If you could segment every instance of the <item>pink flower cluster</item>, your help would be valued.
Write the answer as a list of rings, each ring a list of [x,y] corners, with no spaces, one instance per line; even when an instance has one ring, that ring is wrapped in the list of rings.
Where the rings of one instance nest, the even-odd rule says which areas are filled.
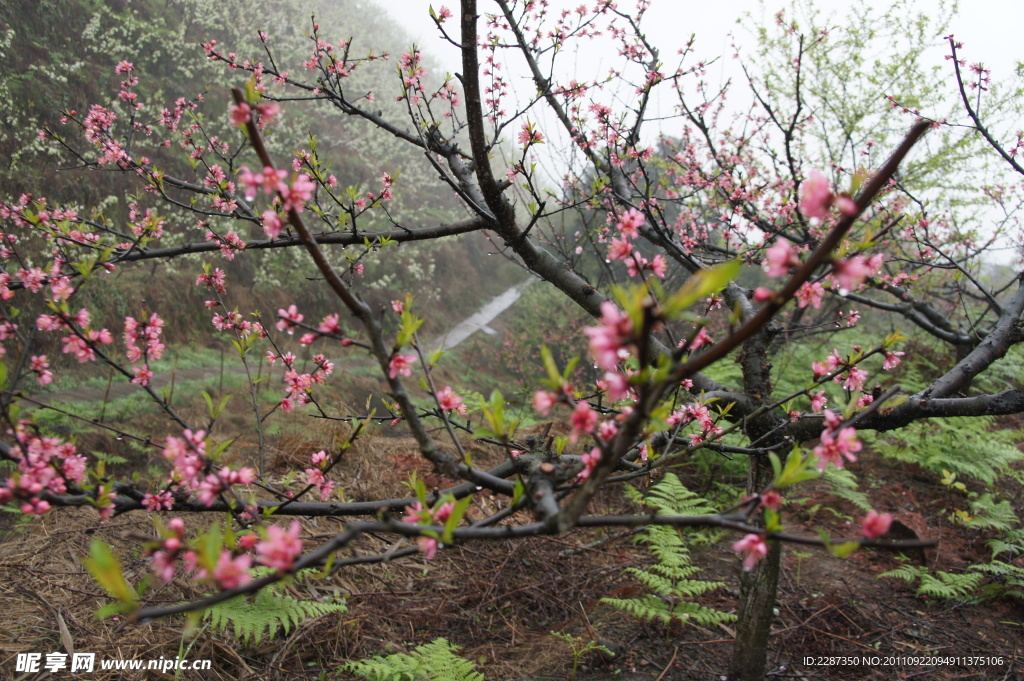
[[[294,333],[295,326],[303,321],[304,317],[298,310],[296,304],[292,304],[286,309],[278,309],[278,315],[279,319],[276,323],[277,330],[282,331],[286,331],[290,335]]]
[[[587,453],[581,455],[581,461],[584,467],[578,474],[576,478],[577,481],[583,481],[589,478],[601,458],[602,453],[600,447],[594,447]]]
[[[749,572],[755,567],[757,563],[767,555],[769,549],[767,544],[761,535],[751,533],[746,535],[741,539],[733,544],[732,549],[743,558],[744,569]]]
[[[163,456],[171,462],[173,470],[172,483],[179,483],[191,488],[198,485],[200,475],[207,466],[204,459],[206,451],[205,432],[201,430],[194,433],[189,429],[184,429],[182,438],[167,435],[165,447],[162,451]]]
[[[841,419],[827,409],[824,413],[826,427],[820,436],[820,444],[814,448],[813,453],[818,460],[817,466],[819,470],[824,470],[830,462],[841,470],[844,466],[846,461],[854,462],[857,460],[856,453],[862,450],[863,444],[857,439],[855,428],[851,427],[838,428],[841,424]]]
[[[285,571],[291,569],[296,559],[302,553],[302,541],[300,537],[301,527],[298,521],[293,521],[287,530],[277,525],[273,525],[267,528],[267,537],[256,545],[256,550],[259,555],[259,562],[263,565]]]
[[[412,373],[412,365],[418,358],[414,355],[404,355],[396,353],[391,358],[389,362],[389,378],[394,379],[399,375],[411,377]]]
[[[303,212],[306,203],[311,199],[316,188],[315,182],[306,173],[296,173],[290,185],[286,180],[288,174],[286,170],[276,170],[268,165],[259,172],[253,172],[246,166],[240,168],[239,181],[246,190],[246,198],[250,201],[254,200],[258,189],[262,189],[264,193],[269,195],[276,193],[280,196],[285,212],[293,209],[297,212]],[[280,232],[280,219],[269,215],[265,212],[263,216],[264,220],[271,223],[269,233],[273,232],[272,239]],[[265,232],[267,226],[265,221]]]
[[[146,553],[151,559],[151,569],[156,576],[165,582],[174,580],[177,561],[181,560],[185,569],[194,572],[194,579],[215,582],[220,589],[236,589],[252,580],[250,569],[254,562],[252,556],[245,553],[238,553],[228,548],[221,548],[213,569],[209,570],[199,553],[185,543],[184,522],[179,518],[173,518],[168,524],[164,537],[150,546]],[[281,570],[291,570],[302,550],[302,542],[299,536],[302,527],[294,520],[288,529],[273,525],[267,528],[266,538],[262,540],[255,534],[244,534],[237,539],[236,549],[240,551],[255,550],[262,565]]]
[[[133,368],[136,375],[131,382],[146,386],[153,375],[148,366],[148,361],[162,358],[165,347],[160,338],[165,321],[153,312],[147,321],[139,321],[132,317],[125,317],[125,328],[123,336],[127,352],[127,358],[130,363],[145,362],[142,366]]]
[[[639,237],[639,231],[646,221],[644,214],[634,208],[630,209],[616,219],[616,227],[620,232],[620,237],[613,237],[608,248],[607,256],[610,261],[621,260],[625,262],[628,275],[632,277],[637,277],[644,271],[649,271],[663,280],[667,274],[667,262],[662,254],[657,254],[649,261],[639,251],[635,250],[631,240]]]
[[[326,377],[332,374],[334,369],[334,364],[325,358],[321,353],[313,357],[313,361],[316,367],[312,373],[299,373],[292,368],[294,362],[284,361],[289,368],[284,375],[284,381],[286,385],[286,397],[282,399],[280,406],[285,413],[290,413],[296,406],[301,407],[312,401],[309,392],[313,385],[324,385]]]
[[[241,127],[248,123],[254,111],[255,112],[258,127],[262,130],[280,113],[280,106],[274,102],[262,102],[254,107],[247,103],[243,102],[229,107],[229,116],[231,124],[236,127]]]
[[[520,147],[524,150],[535,144],[540,144],[545,142],[543,134],[537,130],[535,124],[526,120],[523,124],[517,136],[517,141]]]
[[[463,399],[449,386],[445,386],[442,390],[438,392],[437,398],[441,409],[446,412],[455,411],[461,415],[466,415],[467,411],[467,406],[463,403]]]
[[[683,426],[696,421],[700,428],[700,433],[690,433],[689,438],[692,445],[698,445],[716,438],[723,430],[722,426],[717,425],[707,406],[696,402],[691,402],[670,414],[666,421],[670,427]]]
[[[226,273],[221,268],[215,268],[212,273],[202,273],[197,276],[196,286],[205,286],[209,289],[219,293],[226,293]]]
[[[632,322],[628,316],[620,311],[612,302],[606,301],[601,304],[602,316],[600,320],[601,324],[595,327],[586,327],[583,332],[589,337],[589,348],[598,366],[606,371],[615,371],[619,362],[629,357],[629,348],[632,342],[634,330]]]
[[[306,479],[306,484],[317,488],[321,495],[322,501],[327,501],[330,497],[333,491],[335,485],[334,481],[329,480],[326,478],[324,469],[330,465],[330,457],[322,450],[311,455],[311,460],[314,467],[305,469]]]
[[[806,218],[825,219],[828,215],[829,209],[834,206],[844,215],[856,215],[858,211],[856,204],[848,195],[833,195],[827,178],[818,170],[814,169],[810,173],[807,179],[800,185],[799,210]]]
[[[77,453],[74,445],[55,438],[41,437],[30,432],[28,422],[20,422],[15,432],[16,446],[11,447],[10,456],[17,464],[17,469],[7,481],[0,485],[0,503],[17,502],[23,513],[40,515],[50,510],[50,503],[40,497],[47,493],[64,494],[68,492],[68,485],[78,485],[85,481],[87,465],[85,457]]]
[[[454,501],[449,501],[438,505],[433,509],[425,510],[421,502],[417,501],[410,505],[402,519],[403,522],[413,524],[437,524],[442,525],[447,521],[455,507]],[[426,553],[425,557],[429,560],[433,559],[441,545],[437,538],[426,536],[419,536],[417,542],[421,552]]]
[[[869,277],[874,275],[880,268],[884,259],[883,255],[879,253],[869,257],[862,255],[856,255],[842,261],[835,261],[831,275],[833,285],[841,291],[855,291]]]
[[[779,238],[765,252],[765,259],[761,265],[768,276],[774,278],[788,275],[791,269],[801,266],[801,261],[796,249],[789,241],[783,238]]]
[[[862,535],[869,539],[876,539],[887,533],[891,526],[893,519],[892,515],[888,513],[878,513],[874,510],[869,510],[861,522],[861,531]]]

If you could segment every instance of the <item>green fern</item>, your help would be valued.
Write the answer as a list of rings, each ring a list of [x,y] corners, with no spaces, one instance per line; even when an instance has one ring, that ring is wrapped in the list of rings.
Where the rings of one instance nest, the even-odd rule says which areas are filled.
[[[865,440],[886,457],[919,465],[937,474],[945,470],[992,484],[1007,471],[1013,463],[1024,460],[1024,453],[1016,447],[1020,432],[996,428],[994,417],[962,417],[916,422],[894,434],[875,436],[866,433]]]
[[[841,469],[829,465],[823,472],[823,478],[830,484],[832,494],[837,497],[846,500],[864,512],[870,511],[874,508],[867,494],[859,490],[856,476],[848,469]]]
[[[987,543],[992,550],[992,558],[994,559],[1005,553],[1011,559],[1015,559],[1024,555],[1024,528],[1016,528],[1006,532],[1002,537],[990,540]]]
[[[977,572],[961,573],[960,574],[937,571],[933,574],[924,566],[903,565],[895,569],[881,574],[878,577],[899,578],[911,584],[920,581],[916,591],[918,596],[935,598],[941,600],[967,600],[978,588],[984,580],[984,575]]]
[[[324,603],[308,600],[300,600],[282,592],[282,586],[278,583],[267,587],[251,596],[241,595],[210,607],[204,614],[215,630],[222,632],[232,625],[236,638],[247,645],[255,645],[265,638],[272,638],[281,628],[286,635],[293,626],[297,626],[307,620],[316,618],[332,613],[342,613],[348,611],[344,603]],[[270,572],[270,568],[258,568],[252,572],[257,578]]]
[[[971,502],[973,517],[969,524],[972,529],[991,529],[1003,532],[1009,532],[1019,524],[1019,520],[1009,500],[995,501],[990,493],[985,493]]]
[[[982,595],[985,600],[1009,595],[1024,600],[1024,568],[997,560],[993,560],[988,564],[972,566],[969,570],[992,577],[992,581],[986,585]]]
[[[473,663],[455,654],[460,648],[443,638],[439,638],[430,643],[419,646],[407,654],[395,654],[387,656],[375,656],[371,658],[348,663],[342,666],[342,670],[356,673],[368,681],[484,681],[484,676],[476,670]]]
[[[724,586],[723,582],[714,582],[691,579],[701,569],[691,564],[689,551],[678,529],[668,526],[649,526],[637,537],[636,542],[648,545],[657,562],[648,570],[628,567],[625,572],[633,576],[652,593],[639,598],[624,599],[604,598],[600,601],[648,622],[657,619],[666,624],[675,621],[685,623],[691,621],[706,627],[733,621],[737,617],[692,602],[692,599],[708,591]],[[686,488],[676,475],[669,473],[644,496],[633,488],[629,488],[627,494],[632,500],[655,508],[658,515],[702,515],[716,512],[706,501]]]
[[[118,465],[127,463],[129,459],[118,455],[96,450],[91,453],[97,460],[102,461],[108,465]]]

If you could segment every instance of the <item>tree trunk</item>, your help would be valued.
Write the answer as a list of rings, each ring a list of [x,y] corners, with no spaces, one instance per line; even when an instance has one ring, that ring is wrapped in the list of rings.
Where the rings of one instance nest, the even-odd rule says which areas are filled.
[[[743,572],[740,583],[740,599],[735,643],[728,676],[729,681],[762,681],[766,670],[768,639],[773,618],[780,567],[781,548],[773,543],[768,554],[749,572]],[[737,359],[742,368],[745,392],[759,403],[770,401],[772,393],[771,366],[768,347],[781,330],[774,322],[760,330],[747,341]],[[747,424],[747,437],[764,447],[782,443],[779,427],[783,422],[781,416],[773,411],[769,411]],[[747,490],[747,494],[758,494],[774,480],[774,473],[769,459],[764,455],[750,458]]]
[[[777,543],[773,543],[767,556],[758,563],[752,571],[742,573],[740,584],[740,599],[736,629],[736,639],[728,675],[729,681],[763,681],[767,663],[768,639],[775,606],[777,587],[780,571],[781,548]],[[751,458],[747,493],[759,493],[773,479],[773,472],[769,461],[764,457]]]

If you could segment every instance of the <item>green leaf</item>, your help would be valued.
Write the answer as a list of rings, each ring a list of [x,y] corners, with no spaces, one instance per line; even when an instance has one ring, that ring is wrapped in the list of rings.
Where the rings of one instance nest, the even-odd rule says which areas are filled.
[[[445,544],[450,544],[452,541],[452,533],[464,516],[472,499],[472,496],[467,496],[456,502],[454,507],[445,524],[444,532],[441,541]]]
[[[512,505],[516,505],[522,498],[525,493],[525,485],[521,477],[517,477],[514,487],[513,492],[513,496]]]
[[[707,297],[723,288],[736,277],[740,270],[742,263],[738,260],[731,260],[701,271],[694,275],[675,293],[666,300],[662,307],[666,316],[678,314],[694,303]]]
[[[819,477],[821,473],[814,468],[813,457],[804,457],[799,446],[793,448],[787,458],[785,466],[780,474],[776,473],[775,488],[780,489]],[[773,468],[775,464],[777,457],[773,463]]]
[[[838,558],[844,558],[860,548],[861,544],[859,541],[851,541],[833,545],[827,543],[825,549],[832,555]]]
[[[90,556],[83,561],[86,567],[95,580],[113,597],[118,599],[122,605],[130,605],[133,609],[137,602],[137,596],[135,591],[124,576],[120,563],[107,544],[98,538],[93,538],[90,547]]]

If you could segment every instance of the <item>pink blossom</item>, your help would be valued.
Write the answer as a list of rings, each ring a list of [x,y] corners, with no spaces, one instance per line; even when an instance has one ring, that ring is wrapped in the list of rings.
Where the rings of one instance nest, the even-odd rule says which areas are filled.
[[[570,421],[572,428],[569,438],[570,442],[574,444],[578,441],[580,436],[592,433],[596,426],[599,419],[598,413],[590,407],[586,401],[580,400],[576,405],[570,417]]]
[[[301,527],[298,521],[293,521],[290,527],[286,530],[277,525],[271,525],[267,530],[267,538],[256,545],[256,550],[260,557],[260,563],[266,566],[286,571],[292,567],[296,558],[302,552],[302,542],[299,537]]]
[[[443,411],[461,410],[461,412],[465,412],[465,405],[462,404],[463,400],[459,395],[454,392],[450,386],[445,386],[438,394],[438,401],[440,406]]]
[[[812,412],[816,414],[821,412],[827,404],[827,398],[824,390],[822,390],[812,395],[810,400]]]
[[[824,292],[824,288],[820,282],[804,282],[798,290],[796,296],[800,308],[804,308],[810,305],[816,309],[820,309]]]
[[[389,364],[389,378],[394,379],[400,374],[407,377],[412,375],[411,365],[418,359],[413,355],[402,355],[397,353],[391,357]]]
[[[869,539],[876,539],[889,531],[893,518],[891,514],[885,513],[880,514],[873,510],[869,510],[861,522],[861,531],[862,535]]]
[[[276,239],[284,228],[284,224],[277,212],[272,209],[267,209],[262,214],[262,224],[264,232],[270,239]]]
[[[706,345],[710,345],[714,343],[713,339],[707,331],[706,327],[701,326],[696,335],[690,343],[687,349],[690,351],[694,351]],[[684,342],[683,340],[680,345]]]
[[[818,458],[818,470],[824,470],[830,462],[841,470],[845,464],[844,458],[852,463],[857,460],[855,453],[861,451],[862,443],[856,439],[856,430],[852,427],[845,427],[840,430],[837,435],[833,435],[833,428],[828,428],[822,433],[819,445],[814,448],[813,453]]]
[[[517,141],[520,146],[525,149],[534,144],[543,143],[545,142],[543,134],[536,130],[534,124],[527,120],[522,126],[517,136]]]
[[[841,290],[850,291],[855,290],[870,276],[878,269],[872,267],[868,259],[861,255],[856,255],[844,261],[838,261],[833,264],[832,280]]]
[[[53,373],[48,368],[50,364],[46,355],[31,356],[31,367],[37,378],[38,382],[41,386],[51,383],[53,379]]]
[[[304,471],[306,475],[306,484],[317,488],[321,495],[322,501],[327,501],[330,497],[336,484],[326,478],[323,471],[318,468],[309,468]]]
[[[630,208],[617,221],[616,226],[624,237],[634,239],[639,237],[639,229],[646,223],[646,218],[644,214],[634,208]]]
[[[801,262],[796,250],[788,240],[779,237],[766,251],[766,257],[762,266],[768,277],[779,277],[788,275],[791,268],[800,266]]]
[[[750,533],[743,538],[733,544],[732,548],[735,552],[743,557],[743,561],[744,569],[749,572],[755,567],[757,563],[767,555],[768,551],[768,547],[763,538],[757,534]]]
[[[906,353],[902,352],[885,352],[885,359],[882,366],[884,370],[890,370],[896,368],[901,362],[900,357]]]
[[[543,417],[547,417],[557,400],[557,397],[546,391],[536,391],[533,396],[533,407],[538,414]]]
[[[234,557],[229,550],[223,549],[212,575],[222,589],[233,589],[243,585],[251,580],[252,576],[249,572],[252,562],[251,556],[245,555]]]
[[[154,574],[163,581],[168,583],[172,581],[174,577],[175,567],[174,565],[176,553],[162,550],[155,550],[152,555],[152,559],[151,568]]]
[[[291,304],[287,310],[283,309],[278,309],[278,315],[280,318],[276,324],[276,328],[281,331],[287,330],[289,334],[294,333],[295,324],[302,322],[304,316],[299,313],[295,304]]]
[[[621,373],[616,371],[609,371],[604,374],[603,378],[597,382],[598,387],[605,392],[609,400],[616,402],[626,398],[629,394],[630,386],[629,379]]]
[[[597,434],[600,439],[606,442],[610,441],[614,438],[618,431],[618,427],[615,422],[610,420],[601,422],[598,428]]]
[[[846,379],[842,386],[849,391],[862,390],[864,386],[864,382],[870,373],[857,367],[852,367],[849,371]]]
[[[760,495],[761,504],[770,509],[776,510],[781,506],[784,501],[783,497],[776,490],[772,489]]]
[[[857,215],[858,210],[856,203],[851,197],[842,195],[835,198],[834,204],[841,214],[845,216]]]
[[[581,455],[581,462],[583,463],[584,467],[577,476],[577,481],[582,481],[588,479],[601,458],[601,450],[597,447],[593,447],[589,453]]]
[[[305,203],[312,199],[316,185],[308,175],[304,173],[298,173],[291,186],[281,193],[284,200],[284,209],[289,210],[293,209],[297,212],[302,212]]]
[[[153,375],[153,371],[149,370],[148,365],[142,365],[141,367],[137,366],[132,368],[135,374],[135,377],[131,379],[131,383],[137,384],[146,387]]]
[[[806,180],[802,183],[800,189],[799,210],[805,217],[823,219],[827,217],[833,198],[827,178],[818,169],[813,169]]]
[[[249,121],[252,109],[249,104],[244,102],[229,107],[229,114],[231,125],[235,127],[241,127]]]
[[[146,510],[152,512],[156,512],[162,510],[169,510],[173,507],[174,501],[173,497],[170,491],[165,490],[154,494],[145,494],[143,498],[143,505]]]
[[[619,311],[617,307],[609,301],[604,301],[601,305],[602,316],[600,326],[594,327],[585,327],[584,332],[589,338],[590,350],[599,367],[607,371],[614,371],[620,360],[627,358],[629,354],[626,346],[633,334],[633,324],[627,315]]]
[[[662,279],[665,279],[667,272],[667,263],[662,254],[656,254],[652,259],[649,268],[654,275]]]
[[[610,243],[607,252],[607,258],[612,261],[619,260],[626,260],[632,253],[633,247],[630,241],[626,238],[613,237]]]
[[[275,102],[262,102],[255,107],[258,114],[258,125],[260,129],[264,129],[275,118],[280,114],[280,106]]]
[[[447,7],[442,5],[437,13],[439,22],[443,22],[447,19],[452,18],[452,13]]]

